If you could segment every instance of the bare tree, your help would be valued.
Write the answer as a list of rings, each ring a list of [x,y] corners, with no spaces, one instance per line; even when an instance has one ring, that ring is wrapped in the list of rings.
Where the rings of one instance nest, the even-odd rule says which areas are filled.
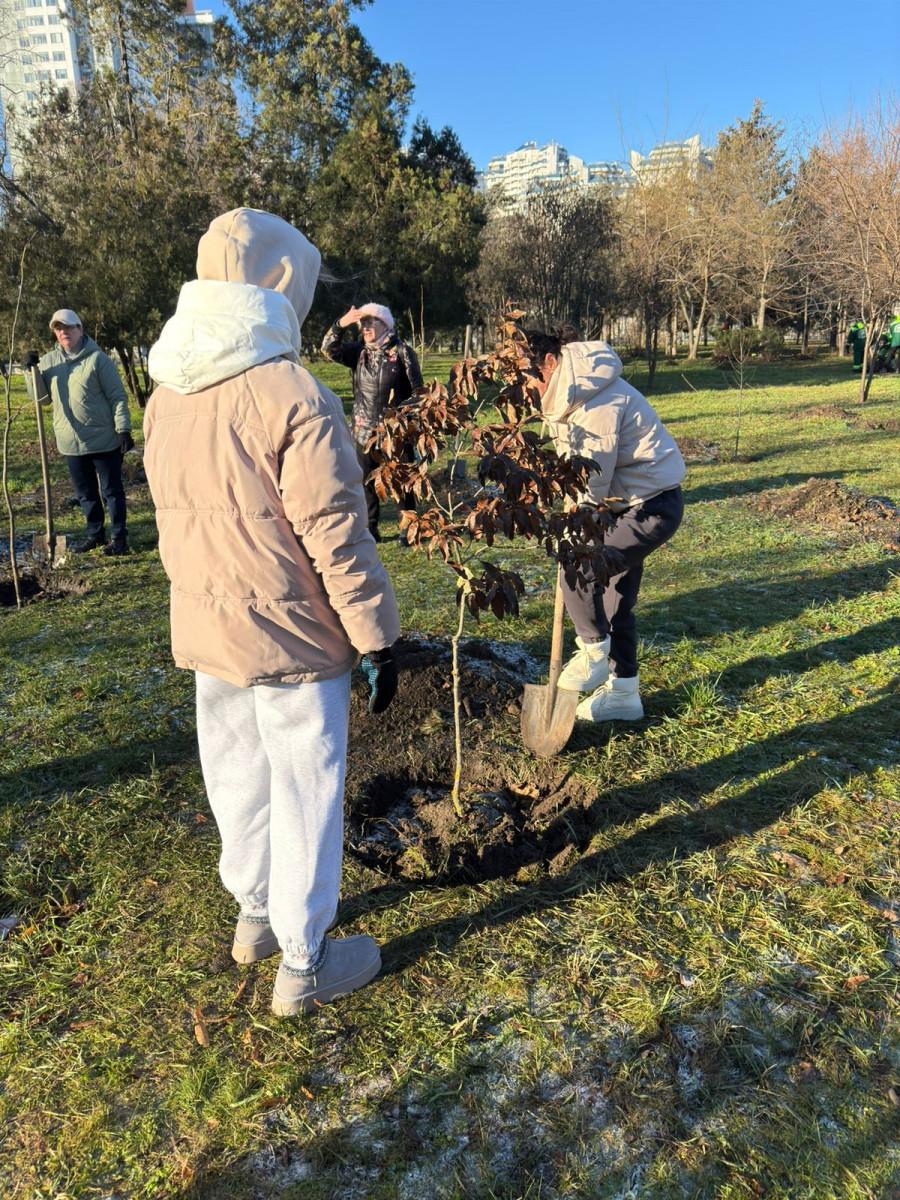
[[[871,385],[874,353],[895,304],[900,300],[900,104],[878,105],[868,116],[851,121],[841,129],[828,131],[809,157],[802,176],[803,200],[814,217],[810,268],[831,286],[834,295],[848,298],[867,327],[858,401],[865,402]]]
[[[472,278],[472,299],[477,310],[485,314],[501,310],[506,299],[515,298],[543,323],[572,322],[586,329],[600,325],[609,296],[609,254],[613,232],[612,200],[604,188],[549,187],[527,199],[523,207],[514,211],[500,207],[493,210],[483,235],[481,261]]]

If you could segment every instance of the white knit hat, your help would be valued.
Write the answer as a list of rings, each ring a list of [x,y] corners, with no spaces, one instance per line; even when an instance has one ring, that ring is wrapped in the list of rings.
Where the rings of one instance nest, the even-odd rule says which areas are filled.
[[[389,331],[393,331],[395,327],[395,321],[390,309],[383,305],[375,303],[368,303],[357,308],[357,316],[360,318],[367,316],[374,318],[382,322]]]

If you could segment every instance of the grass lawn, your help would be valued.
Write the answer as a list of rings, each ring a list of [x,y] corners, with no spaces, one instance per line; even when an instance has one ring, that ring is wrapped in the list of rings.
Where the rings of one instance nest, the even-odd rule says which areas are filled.
[[[686,1199],[888,1200],[900,1196],[900,1042],[897,1013],[900,954],[898,558],[876,540],[765,515],[753,503],[761,492],[824,476],[900,503],[899,377],[877,377],[862,421],[855,418],[856,380],[844,359],[760,366],[744,396],[738,457],[733,457],[738,397],[710,363],[663,365],[652,398],[675,437],[720,444],[718,459],[689,467],[686,520],[673,542],[648,562],[639,609],[645,722],[577,730],[558,771],[590,786],[589,839],[564,864],[469,884],[441,887],[383,876],[347,856],[343,931],[371,933],[382,943],[385,969],[375,984],[309,1018],[280,1022],[268,1010],[275,961],[240,969],[228,957],[233,906],[216,879],[217,841],[195,754],[192,679],[169,661],[166,592],[146,487],[130,492],[131,557],[63,567],[81,589],[0,614],[0,841],[3,851],[0,915],[20,918],[0,946],[0,1195],[9,1200],[154,1197],[415,1200],[677,1200]],[[448,634],[454,611],[448,572],[389,539],[380,547],[399,594],[405,631]],[[493,556],[519,564],[529,588],[518,620],[482,622],[481,634],[547,654],[552,602],[548,559],[518,544]],[[24,407],[13,428],[13,482],[21,532],[40,528],[39,469],[32,416]],[[76,534],[80,523],[58,457],[53,464],[60,528]],[[526,782],[533,767],[520,747],[507,747],[509,777]],[[318,363],[316,373],[347,396],[348,372]],[[425,366],[445,379],[449,358]]]

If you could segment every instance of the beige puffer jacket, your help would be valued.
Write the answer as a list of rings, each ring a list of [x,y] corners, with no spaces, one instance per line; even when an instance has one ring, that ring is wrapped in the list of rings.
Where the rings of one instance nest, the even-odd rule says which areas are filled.
[[[609,497],[618,500],[610,507],[624,511],[680,484],[685,476],[685,463],[675,441],[648,401],[637,389],[621,379],[622,361],[607,342],[572,342],[563,346],[559,363],[541,400],[542,410],[559,453],[593,458],[601,472],[591,476],[590,498],[596,502]]]
[[[184,285],[177,310],[151,352],[150,371],[158,385],[145,414],[145,466],[157,513],[161,559],[171,582],[172,650],[177,666],[211,674],[237,685],[302,682],[339,676],[353,665],[357,655],[390,646],[400,634],[394,594],[368,530],[361,472],[339,400],[298,364],[299,325],[311,302],[319,265],[318,252],[298,232],[277,217],[244,209],[218,217],[200,243],[198,281]]]

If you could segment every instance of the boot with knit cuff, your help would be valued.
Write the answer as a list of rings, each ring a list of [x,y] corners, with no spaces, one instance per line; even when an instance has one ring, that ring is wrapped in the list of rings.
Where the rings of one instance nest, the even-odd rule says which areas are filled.
[[[325,938],[317,962],[307,968],[300,969],[282,962],[276,976],[271,1007],[273,1013],[279,1016],[292,1016],[302,1012],[306,1013],[360,988],[372,980],[381,969],[380,949],[374,939],[365,935],[339,939]]]
[[[580,692],[592,692],[606,683],[609,676],[609,667],[608,658],[610,647],[610,637],[594,642],[586,642],[576,635],[577,650],[563,669],[557,683],[557,687],[564,690]]]
[[[612,720],[635,721],[643,719],[644,712],[639,692],[639,676],[628,678],[610,677],[603,686],[580,702],[576,710],[576,718],[597,723]]]
[[[276,937],[269,923],[268,916],[241,912],[236,925],[231,953],[235,962],[242,964],[251,964],[275,954],[280,948]],[[339,911],[327,927],[326,934],[335,928],[339,920]]]

